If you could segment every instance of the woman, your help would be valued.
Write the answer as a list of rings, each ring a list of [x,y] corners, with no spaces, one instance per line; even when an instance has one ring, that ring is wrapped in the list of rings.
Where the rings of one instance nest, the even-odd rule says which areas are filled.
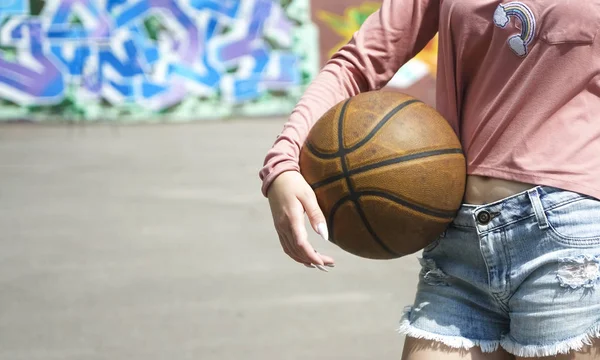
[[[328,238],[325,222],[312,191],[298,171],[298,153],[312,125],[326,111],[344,98],[383,87],[406,61],[414,57],[439,31],[439,55],[437,79],[437,110],[449,121],[462,143],[467,161],[468,178],[463,206],[443,236],[423,251],[422,268],[416,299],[401,321],[400,331],[407,335],[403,359],[519,359],[523,358],[584,359],[600,358],[600,293],[600,287],[600,118],[600,43],[596,38],[600,25],[600,2],[596,0],[567,1],[563,0],[384,0],[380,10],[368,18],[352,40],[334,55],[304,94],[265,160],[261,173],[263,195],[268,197],[283,250],[293,259],[307,266],[333,266],[334,260],[315,251],[308,242],[302,216],[305,210],[315,231]]]

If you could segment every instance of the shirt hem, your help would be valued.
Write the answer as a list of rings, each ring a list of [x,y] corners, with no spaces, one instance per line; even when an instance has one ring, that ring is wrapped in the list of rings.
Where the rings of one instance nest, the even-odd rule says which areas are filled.
[[[469,165],[471,166],[467,166],[467,175],[474,175],[492,177],[512,181],[516,181],[539,186],[548,186],[579,193],[585,195],[591,196],[597,199],[600,199],[600,189],[588,186],[579,182],[574,182],[555,178],[544,175],[540,175],[517,171],[511,169],[489,168],[491,167]]]

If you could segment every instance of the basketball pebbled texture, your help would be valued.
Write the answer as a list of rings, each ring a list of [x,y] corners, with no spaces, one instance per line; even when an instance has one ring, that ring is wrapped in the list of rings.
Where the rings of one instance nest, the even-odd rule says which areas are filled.
[[[401,93],[384,91],[373,91],[357,95],[334,106],[317,121],[310,132],[300,154],[300,171],[315,192],[319,204],[326,218],[331,241],[349,253],[369,259],[388,259],[397,258],[419,251],[436,239],[451,221],[462,202],[466,178],[465,160],[459,140],[448,123],[436,110],[412,97]]]

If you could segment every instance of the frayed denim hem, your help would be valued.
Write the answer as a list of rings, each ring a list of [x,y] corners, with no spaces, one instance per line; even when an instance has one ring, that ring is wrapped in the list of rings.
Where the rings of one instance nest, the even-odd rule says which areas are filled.
[[[495,341],[493,340],[483,340],[469,339],[458,336],[453,336],[441,335],[422,330],[412,326],[409,319],[412,308],[411,307],[407,307],[401,320],[400,325],[397,331],[401,334],[418,339],[422,339],[439,342],[451,348],[468,350],[474,347],[479,347],[483,353],[490,353],[498,350],[500,344],[500,340]]]
[[[600,323],[588,329],[584,334],[550,345],[524,345],[517,342],[510,336],[503,338],[500,345],[508,352],[519,357],[540,357],[555,356],[561,354],[567,354],[573,351],[580,351],[586,346],[591,346],[594,339],[600,338]]]
[[[406,307],[398,329],[398,333],[414,338],[434,341],[455,349],[469,350],[474,347],[479,347],[483,353],[490,353],[496,351],[500,348],[513,355],[520,357],[549,357],[563,354],[567,354],[573,351],[581,351],[584,347],[592,345],[595,339],[600,339],[600,322],[591,327],[583,334],[549,345],[526,345],[519,343],[509,335],[505,336],[500,340],[496,341],[492,340],[485,340],[469,339],[464,337],[443,335],[437,334],[414,327],[409,320],[412,307]]]

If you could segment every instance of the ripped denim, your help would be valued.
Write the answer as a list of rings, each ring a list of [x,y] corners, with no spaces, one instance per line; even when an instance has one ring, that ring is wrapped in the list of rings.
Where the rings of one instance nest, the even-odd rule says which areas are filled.
[[[484,352],[492,352],[500,347],[515,355],[525,357],[551,356],[581,349],[600,336],[600,201],[580,194],[549,187],[538,187],[494,203],[480,206],[463,205],[443,236],[424,250],[420,262],[422,268],[416,297],[413,305],[406,308],[399,331],[412,337],[439,341],[451,347],[467,349],[478,345]]]

